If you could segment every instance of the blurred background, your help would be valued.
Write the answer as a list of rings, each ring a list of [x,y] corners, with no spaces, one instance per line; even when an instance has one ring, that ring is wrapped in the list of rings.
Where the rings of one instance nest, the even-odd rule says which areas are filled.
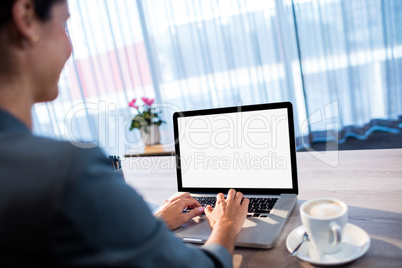
[[[68,0],[71,16],[67,28],[74,50],[60,77],[59,96],[54,102],[34,105],[34,132],[39,135],[61,139],[90,142],[99,146],[112,155],[120,155],[142,144],[139,130],[129,131],[130,120],[137,111],[127,105],[134,98],[148,97],[156,99],[154,106],[163,111],[162,116],[167,123],[161,126],[163,144],[173,140],[172,115],[175,111],[287,101],[294,104],[297,149],[314,148],[318,150],[402,147],[402,0],[171,0],[88,0],[84,1]]]

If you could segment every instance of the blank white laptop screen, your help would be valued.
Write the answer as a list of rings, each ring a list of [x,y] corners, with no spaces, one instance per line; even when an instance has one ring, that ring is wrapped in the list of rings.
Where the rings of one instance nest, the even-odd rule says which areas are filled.
[[[238,189],[245,188],[263,188],[292,189],[292,169],[290,151],[288,114],[286,108],[253,111],[190,116],[178,118],[178,123],[182,184],[184,188],[232,188]]]

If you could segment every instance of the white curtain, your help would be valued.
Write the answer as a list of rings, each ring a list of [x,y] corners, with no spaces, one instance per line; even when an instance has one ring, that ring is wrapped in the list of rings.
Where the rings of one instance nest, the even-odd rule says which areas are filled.
[[[83,1],[69,0],[71,17],[68,29],[75,50],[60,78],[60,95],[53,103],[37,104],[34,109],[34,129],[36,134],[74,141],[89,141],[103,148],[110,154],[120,155],[141,144],[139,131],[128,132],[130,117],[135,111],[129,109],[128,102],[133,98],[149,97],[156,98],[156,106],[163,111],[164,120],[169,122],[161,128],[164,142],[172,141],[171,116],[174,111],[284,101],[291,101],[295,108],[295,126],[298,148],[302,148],[312,142],[331,139],[343,142],[348,135],[363,139],[374,130],[399,132],[402,125],[402,86],[401,82],[402,64],[402,1],[398,0],[160,0],[89,0]]]

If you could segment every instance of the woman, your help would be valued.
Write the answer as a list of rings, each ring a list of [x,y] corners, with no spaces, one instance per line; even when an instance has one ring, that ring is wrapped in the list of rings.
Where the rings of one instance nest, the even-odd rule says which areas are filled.
[[[246,217],[248,202],[239,191],[230,190],[226,200],[223,194],[218,194],[216,208],[206,207],[205,213],[213,230],[209,239],[202,248],[193,248],[183,243],[167,230],[178,227],[193,217],[199,215],[204,211],[198,202],[185,193],[171,199],[162,206],[154,218],[140,196],[112,171],[106,158],[98,148],[82,149],[68,143],[33,136],[31,132],[32,127],[31,110],[34,103],[54,100],[58,93],[57,83],[61,71],[72,50],[65,28],[69,13],[66,0],[2,0],[0,4],[0,211],[0,266],[125,266],[204,267],[219,266],[230,267],[236,237]],[[196,207],[189,213],[183,214],[182,209],[189,206]]]

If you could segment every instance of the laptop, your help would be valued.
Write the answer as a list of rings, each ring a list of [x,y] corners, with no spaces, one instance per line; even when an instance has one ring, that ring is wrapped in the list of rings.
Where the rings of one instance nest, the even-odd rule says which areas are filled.
[[[208,204],[214,205],[216,195],[221,192],[226,195],[231,188],[242,192],[246,198],[250,198],[249,212],[243,227],[236,240],[236,246],[240,247],[261,248],[269,248],[273,247],[290,213],[296,204],[298,191],[293,113],[292,103],[288,102],[276,103],[176,112],[173,116],[175,143],[178,192],[188,192],[204,206]],[[194,218],[173,232],[185,242],[204,244],[211,233],[211,229],[205,215]]]

